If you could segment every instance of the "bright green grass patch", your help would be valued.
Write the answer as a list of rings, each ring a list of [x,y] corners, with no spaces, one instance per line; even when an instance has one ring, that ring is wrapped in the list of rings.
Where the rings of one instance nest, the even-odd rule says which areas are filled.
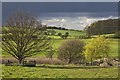
[[[64,67],[57,65],[54,66],[54,65],[47,67],[39,67],[41,66],[33,67],[29,67],[13,66],[6,66],[2,65],[2,77],[5,78],[29,78],[27,77],[32,78],[117,78],[118,76],[118,69],[114,67],[108,68],[92,67],[80,67],[68,66]]]
[[[60,30],[54,29],[56,32],[56,34],[51,36],[49,36],[55,39],[61,39],[61,37],[57,35],[59,34],[57,33],[62,33],[63,36],[67,31],[69,34],[68,38],[73,38],[83,35],[87,34],[83,31],[70,30]],[[49,30],[49,29],[48,28],[48,30]]]
[[[57,39],[61,39],[61,37],[59,36],[49,36],[52,38]]]
[[[56,30],[56,29],[54,30],[58,33],[55,34],[60,33],[65,34],[65,32],[68,32],[70,36],[76,36],[85,35],[85,32],[81,31],[68,30]]]
[[[116,34],[101,34],[103,35],[99,35],[102,36],[109,37],[110,36],[114,36]],[[94,35],[93,37],[98,37],[98,35]]]
[[[118,39],[111,39],[110,42],[110,50],[109,54],[112,56],[118,56],[119,52],[118,54]]]

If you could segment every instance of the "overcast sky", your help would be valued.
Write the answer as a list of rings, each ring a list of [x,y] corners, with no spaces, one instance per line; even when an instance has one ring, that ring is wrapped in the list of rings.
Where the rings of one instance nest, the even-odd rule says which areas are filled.
[[[74,29],[82,29],[86,26],[89,25],[94,22],[100,20],[110,19],[113,18],[117,18],[118,12],[118,3],[116,2],[84,2],[57,2],[59,3],[55,2],[23,2],[4,2],[2,3],[3,15],[3,23],[4,23],[9,15],[18,10],[21,10],[29,12],[32,14],[36,15],[38,19],[39,20],[44,24],[54,26],[69,28]]]

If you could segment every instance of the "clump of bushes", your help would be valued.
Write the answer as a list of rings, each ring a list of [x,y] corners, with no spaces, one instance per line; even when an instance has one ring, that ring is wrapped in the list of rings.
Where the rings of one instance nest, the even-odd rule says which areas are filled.
[[[82,53],[84,45],[84,43],[78,39],[71,39],[73,40],[68,40],[62,43],[60,47],[58,49],[58,57],[59,59],[67,62],[68,63],[79,63],[79,61],[82,61],[84,57],[84,55]]]

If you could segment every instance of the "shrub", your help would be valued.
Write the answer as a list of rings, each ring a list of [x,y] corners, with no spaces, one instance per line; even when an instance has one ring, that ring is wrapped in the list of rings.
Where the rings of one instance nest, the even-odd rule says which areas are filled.
[[[58,36],[61,36],[62,34],[63,33],[58,33]]]
[[[59,59],[67,62],[68,63],[77,63],[81,60],[83,59],[83,55],[82,54],[84,43],[78,39],[72,39],[74,40],[69,40],[62,43],[62,44],[58,49],[58,57]]]

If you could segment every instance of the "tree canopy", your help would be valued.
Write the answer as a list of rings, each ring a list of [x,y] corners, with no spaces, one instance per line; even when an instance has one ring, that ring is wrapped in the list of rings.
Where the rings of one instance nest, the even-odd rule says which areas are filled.
[[[82,57],[84,57],[82,53],[83,49],[84,43],[78,39],[72,39],[74,40],[70,40],[64,41],[58,49],[58,58],[61,60],[65,61],[69,63],[73,63],[78,62],[84,58]]]
[[[92,41],[88,43],[85,47],[85,49],[84,54],[87,61],[91,61],[91,63],[94,59],[101,58],[108,57],[108,54],[110,49],[109,45],[109,41],[103,37],[96,37],[98,38],[94,38],[91,40]]]
[[[84,30],[85,30],[88,36],[95,35],[107,34],[111,34],[116,32],[120,29],[117,27],[119,27],[118,23],[119,24],[118,20],[120,19],[109,19],[107,20],[101,20],[93,23],[89,26],[86,26]]]
[[[2,49],[13,56],[14,57],[19,61],[20,64],[24,58],[29,57],[36,54],[49,48],[50,40],[50,38],[45,35],[44,36],[44,32],[43,34],[45,28],[42,26],[40,22],[38,22],[38,20],[33,16],[28,13],[19,11],[19,12],[12,13],[14,14],[10,16],[9,17],[7,21],[5,26],[3,26],[2,31],[3,31],[2,38],[2,42],[3,46]]]

